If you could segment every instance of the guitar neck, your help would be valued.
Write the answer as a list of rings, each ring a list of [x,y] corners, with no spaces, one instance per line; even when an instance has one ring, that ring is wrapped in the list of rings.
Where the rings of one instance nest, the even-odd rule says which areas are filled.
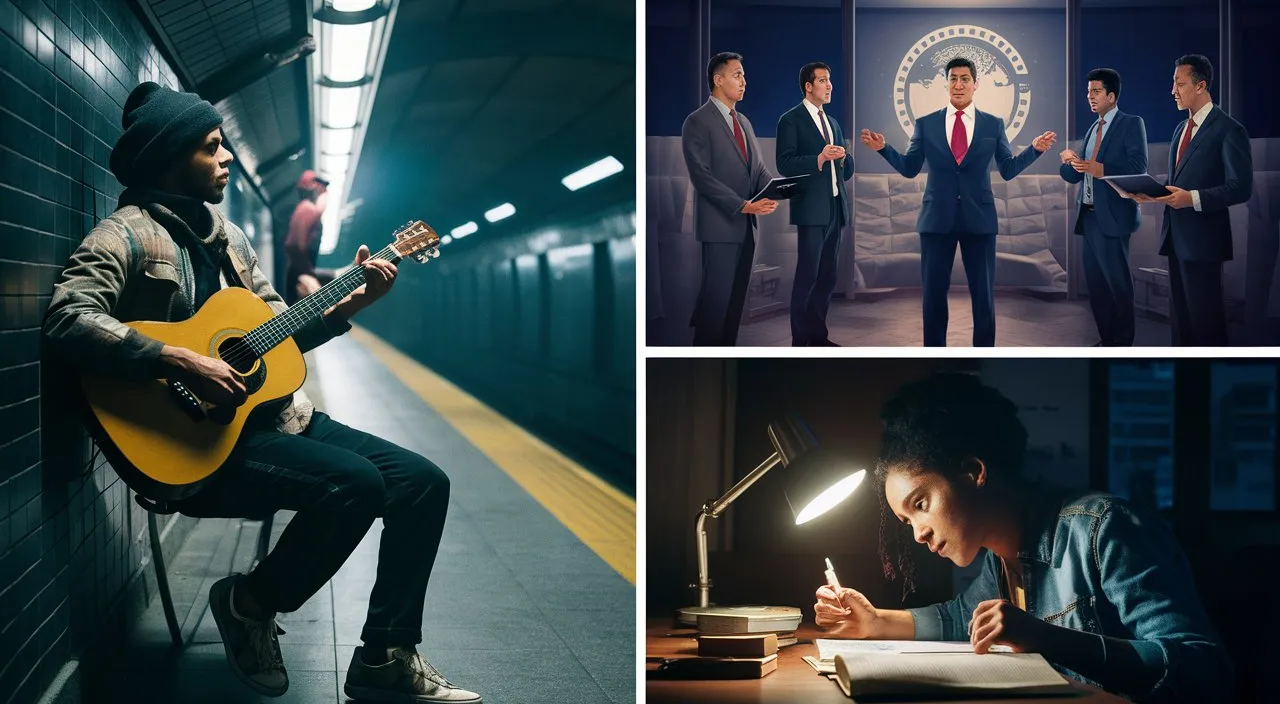
[[[245,338],[257,356],[261,356],[298,332],[365,283],[364,267],[354,266],[343,274],[248,333]],[[393,247],[388,246],[370,257],[398,263],[401,258]]]

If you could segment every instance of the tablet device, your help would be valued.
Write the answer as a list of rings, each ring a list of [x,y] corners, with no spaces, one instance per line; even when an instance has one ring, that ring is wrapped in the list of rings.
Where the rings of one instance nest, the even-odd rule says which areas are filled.
[[[1168,190],[1165,185],[1148,174],[1129,175],[1104,176],[1101,180],[1114,184],[1130,194],[1139,193],[1154,197],[1161,197],[1170,195],[1172,191]]]
[[[763,199],[786,200],[791,198],[797,186],[810,176],[809,173],[797,176],[772,178],[761,191],[751,198],[752,203]]]

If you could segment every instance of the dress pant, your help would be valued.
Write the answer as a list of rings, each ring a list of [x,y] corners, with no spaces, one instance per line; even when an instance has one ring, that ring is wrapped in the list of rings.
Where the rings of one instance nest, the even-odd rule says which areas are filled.
[[[948,295],[957,244],[959,245],[970,292],[974,324],[973,347],[995,346],[994,285],[995,253],[995,235],[954,232],[948,233],[921,233],[921,257],[923,292],[923,329],[925,346],[946,346],[949,314],[948,307]]]
[[[1168,261],[1170,280],[1170,318],[1173,346],[1228,346],[1228,340],[1222,274],[1223,264],[1216,261],[1186,261],[1179,258],[1170,239]]]
[[[694,329],[694,346],[735,346],[753,264],[755,245],[754,234],[749,227],[742,243],[726,243],[706,242],[702,243],[702,277],[699,294],[691,322]]]
[[[1089,300],[1102,346],[1132,346],[1135,334],[1134,288],[1129,261],[1129,235],[1109,236],[1102,231],[1095,211],[1092,206],[1082,204],[1083,254],[1083,267],[1089,294]]]
[[[845,215],[843,200],[833,196],[830,200],[830,214],[828,223],[820,226],[798,226],[796,271],[791,294],[790,319],[794,346],[808,346],[828,341],[828,330],[825,320],[836,281],[837,269],[837,257]]]

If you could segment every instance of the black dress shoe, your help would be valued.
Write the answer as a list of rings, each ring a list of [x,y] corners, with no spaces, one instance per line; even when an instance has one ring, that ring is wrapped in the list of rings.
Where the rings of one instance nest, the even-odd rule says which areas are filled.
[[[828,339],[823,340],[814,342],[808,346],[833,347],[838,347],[842,346]]]

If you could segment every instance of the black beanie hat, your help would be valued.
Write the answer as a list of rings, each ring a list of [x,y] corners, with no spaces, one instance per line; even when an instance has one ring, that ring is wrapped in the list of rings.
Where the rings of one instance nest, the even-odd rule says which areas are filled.
[[[185,151],[204,139],[209,132],[223,124],[223,118],[211,104],[193,93],[178,92],[149,81],[137,86],[129,95],[124,106],[122,124],[124,131],[110,154],[110,169],[119,182],[126,187],[139,185],[166,168],[172,159],[183,156]]]

